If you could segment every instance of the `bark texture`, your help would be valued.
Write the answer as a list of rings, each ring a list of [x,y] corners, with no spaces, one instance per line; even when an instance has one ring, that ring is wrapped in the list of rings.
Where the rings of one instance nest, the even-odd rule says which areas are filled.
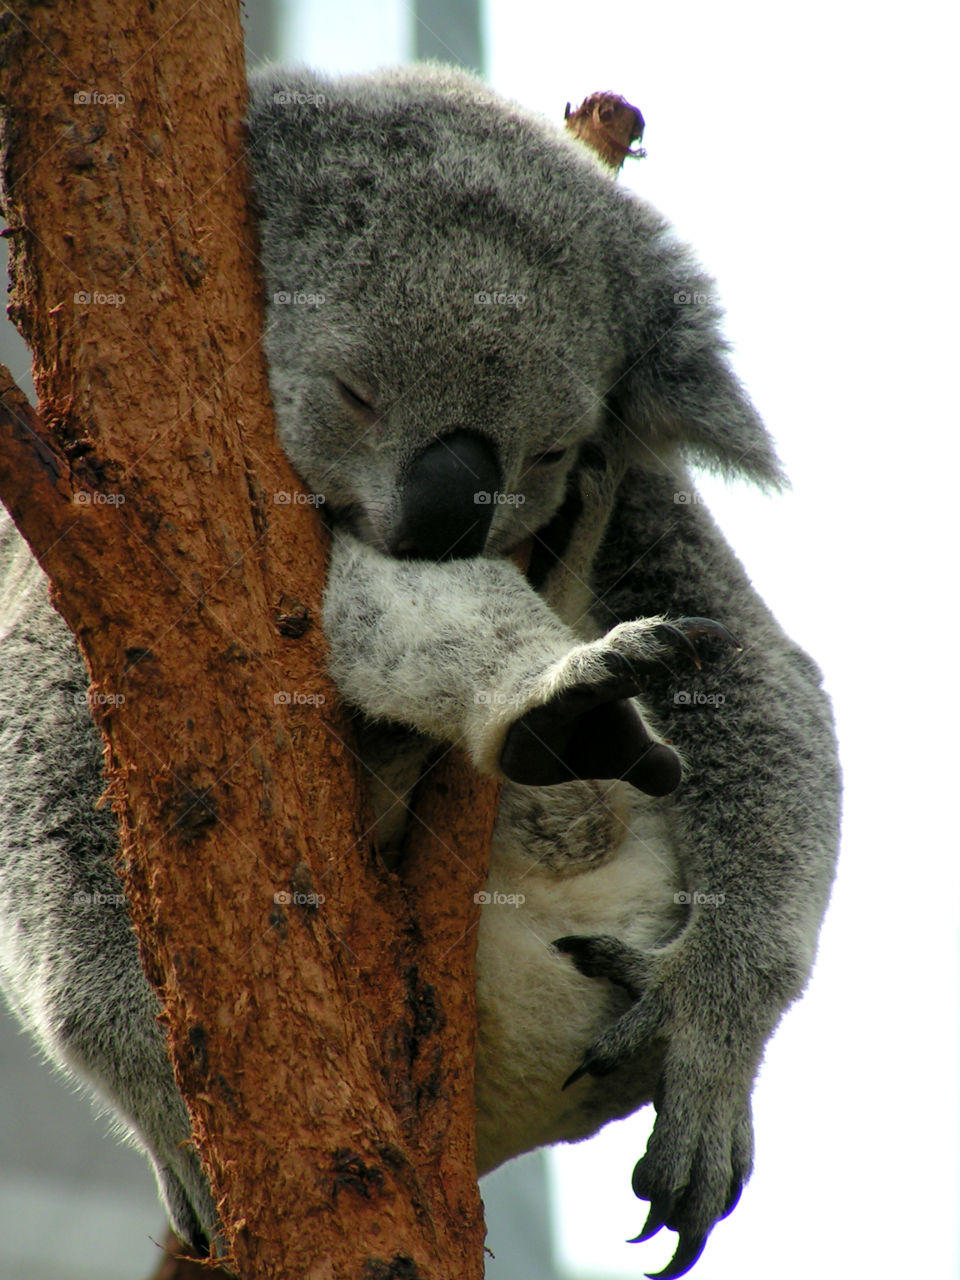
[[[318,614],[328,548],[314,509],[279,499],[299,486],[275,440],[259,338],[262,319],[253,225],[247,208],[242,117],[245,88],[241,28],[235,4],[78,0],[70,5],[17,3],[0,16],[3,201],[12,243],[12,315],[32,348],[40,410],[35,416],[5,370],[0,375],[0,493],[51,580],[54,601],[78,637],[91,672],[94,712],[106,738],[111,800],[121,823],[124,881],[148,972],[161,994],[177,1072],[241,1277],[471,1280],[482,1276],[482,1212],[475,1181],[473,1096],[475,893],[483,884],[497,793],[451,752],[430,777],[419,834],[399,874],[384,870],[369,839],[349,724],[326,680]]]

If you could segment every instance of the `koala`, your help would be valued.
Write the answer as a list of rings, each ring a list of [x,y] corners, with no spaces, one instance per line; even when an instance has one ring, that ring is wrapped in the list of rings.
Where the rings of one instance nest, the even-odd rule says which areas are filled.
[[[330,643],[330,673],[354,713],[382,854],[399,859],[415,786],[450,744],[462,744],[478,770],[504,780],[478,939],[477,1172],[540,1145],[580,1139],[652,1101],[657,1122],[632,1178],[635,1194],[651,1204],[639,1241],[666,1227],[678,1233],[677,1251],[661,1277],[679,1277],[695,1264],[715,1223],[731,1211],[752,1168],[751,1088],[768,1038],[809,977],[837,850],[840,782],[830,707],[816,665],[780,630],[700,500],[689,470],[698,465],[772,488],[784,480],[770,438],[728,364],[713,287],[658,213],[622,189],[582,145],[457,71],[419,67],[342,80],[273,68],[251,78],[250,159],[267,299],[264,340],[280,442],[333,533],[322,623]],[[14,1009],[55,1063],[92,1089],[151,1158],[173,1227],[187,1241],[217,1249],[217,1216],[178,1091],[113,864],[119,843],[113,815],[96,803],[104,788],[101,743],[86,706],[87,676],[72,636],[49,602],[44,576],[8,520],[0,531],[0,851],[0,979]]]

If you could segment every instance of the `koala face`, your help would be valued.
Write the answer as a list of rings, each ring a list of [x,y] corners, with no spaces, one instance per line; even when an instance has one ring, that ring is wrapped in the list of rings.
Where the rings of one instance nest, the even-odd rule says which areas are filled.
[[[287,304],[268,302],[267,348],[281,442],[307,485],[324,495],[327,511],[380,549],[402,554],[407,533],[418,528],[418,512],[448,501],[463,510],[461,535],[478,521],[487,535],[478,546],[475,538],[457,538],[457,518],[451,513],[451,536],[458,554],[508,550],[546,522],[560,505],[579,444],[597,432],[603,406],[600,369],[585,382],[577,365],[568,368],[545,346],[535,317],[516,305],[475,302],[474,279],[462,277],[449,300],[450,280],[425,279],[423,300],[411,311],[401,283],[374,296],[361,288],[355,298],[333,268],[325,276],[330,299],[317,316],[306,317]],[[372,314],[377,306],[400,315],[394,331]],[[413,540],[432,559],[427,529]]]
[[[619,189],[586,148],[490,95],[479,83],[454,72],[414,68],[356,81],[267,71],[252,81],[249,124],[267,301],[265,344],[280,440],[307,486],[323,496],[327,512],[384,552],[432,559],[507,551],[544,526],[559,508],[581,445],[602,432],[621,429],[656,462],[680,442],[722,459],[726,415],[739,468],[750,451],[751,414],[719,358],[711,307],[683,307],[677,297],[708,296],[703,283],[656,215]]]

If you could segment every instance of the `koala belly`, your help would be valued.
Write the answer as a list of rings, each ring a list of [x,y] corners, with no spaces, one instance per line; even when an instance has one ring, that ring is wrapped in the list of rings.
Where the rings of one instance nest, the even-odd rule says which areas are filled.
[[[597,1036],[630,1007],[630,995],[607,980],[582,976],[569,958],[552,947],[553,940],[568,935],[610,935],[640,950],[667,943],[682,929],[686,909],[674,899],[682,889],[674,840],[664,806],[619,783],[567,783],[561,787],[531,788],[507,784],[503,794],[479,930],[477,962],[478,1040],[476,1075],[479,1173],[485,1173],[505,1160],[541,1145],[585,1137],[612,1119],[630,1114],[650,1098],[657,1071],[644,1071],[642,1063],[604,1079],[586,1077],[564,1092],[561,1087]]]

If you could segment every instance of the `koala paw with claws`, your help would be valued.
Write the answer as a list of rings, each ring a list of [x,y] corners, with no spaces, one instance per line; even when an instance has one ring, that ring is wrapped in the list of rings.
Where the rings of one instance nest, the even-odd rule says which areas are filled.
[[[634,1005],[589,1047],[582,1062],[561,1087],[568,1088],[585,1076],[603,1077],[637,1060],[658,1041],[666,1045],[661,1074],[652,1099],[658,1116],[645,1154],[635,1167],[632,1182],[635,1195],[650,1202],[647,1220],[634,1242],[646,1241],[664,1227],[678,1232],[679,1242],[673,1258],[657,1280],[676,1280],[696,1263],[715,1224],[733,1210],[752,1168],[753,1132],[749,1098],[758,1051],[725,1051],[714,1036],[706,1039],[689,1012],[690,993],[682,975],[690,969],[662,971],[663,959],[634,949],[612,937],[567,936],[553,942],[586,977],[605,978],[628,992]],[[716,1045],[716,1053],[704,1052],[704,1043]]]
[[[650,796],[664,796],[676,789],[682,776],[678,754],[652,735],[632,698],[642,692],[646,674],[664,668],[677,653],[701,665],[694,639],[710,635],[739,648],[735,639],[721,624],[705,618],[682,618],[673,622],[653,618],[620,624],[599,640],[579,647],[543,676],[543,688],[534,690],[534,702],[508,730],[500,758],[503,774],[522,785],[543,786],[579,779],[623,779]]]

